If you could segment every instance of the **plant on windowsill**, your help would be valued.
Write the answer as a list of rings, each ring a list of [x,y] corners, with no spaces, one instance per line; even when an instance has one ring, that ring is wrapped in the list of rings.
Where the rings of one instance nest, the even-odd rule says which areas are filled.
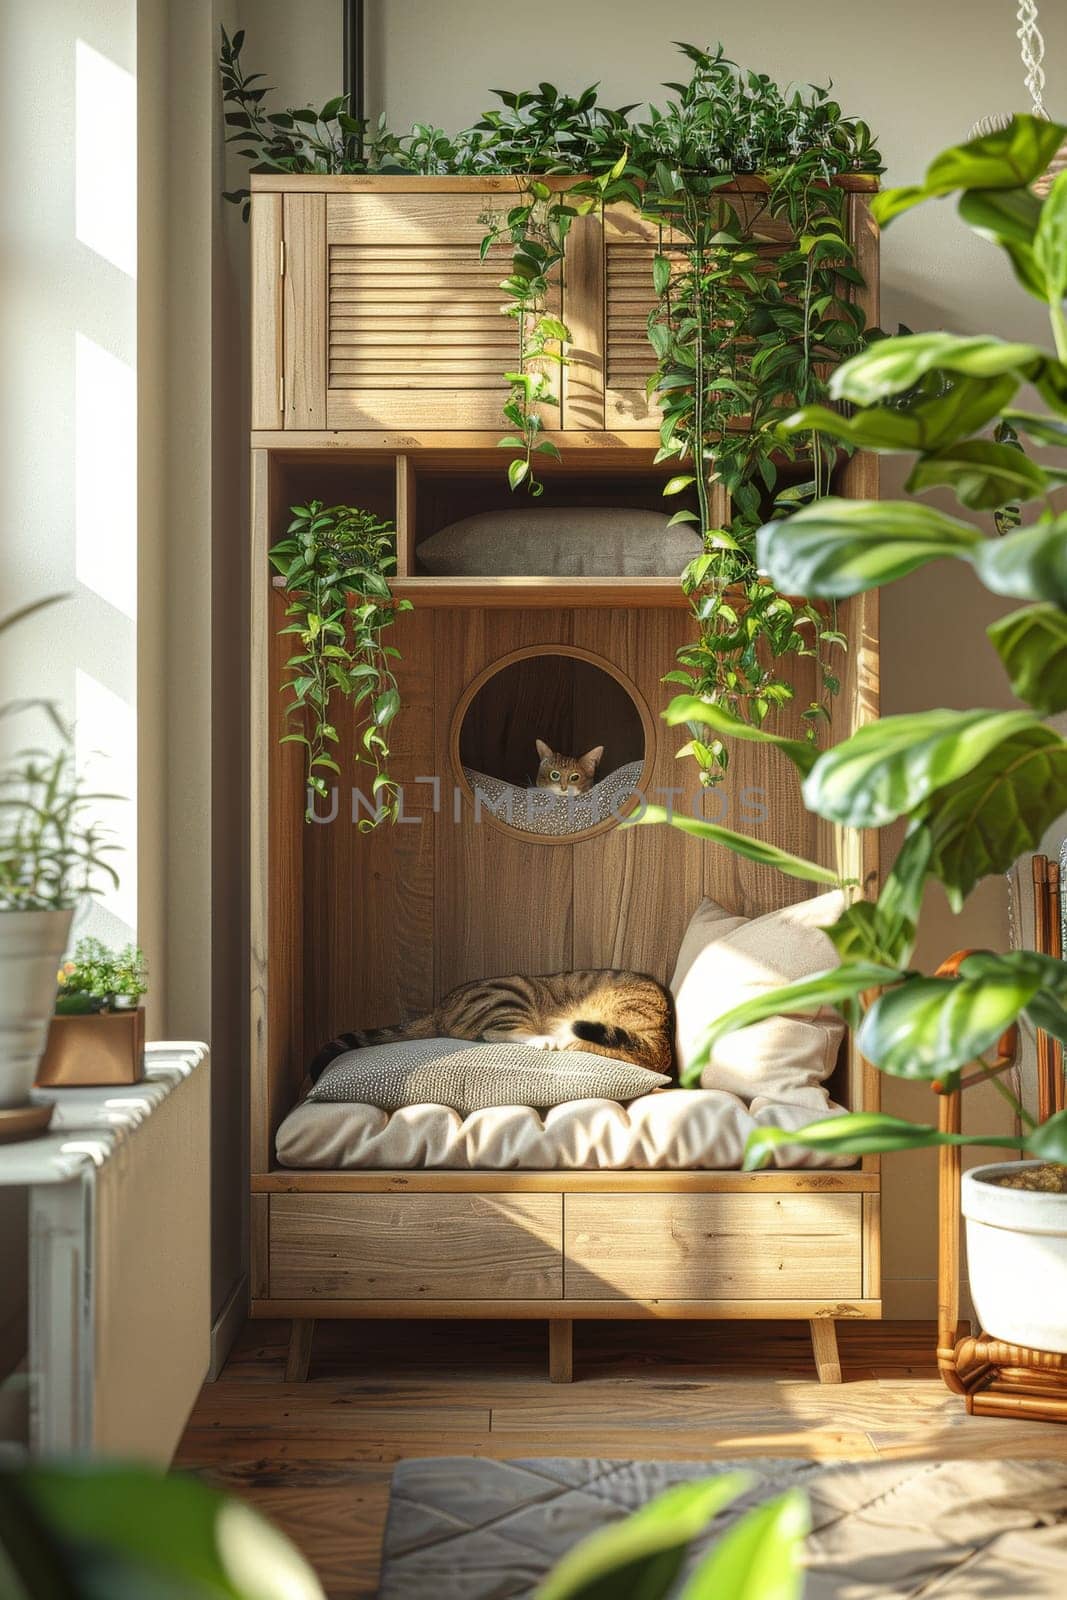
[[[858,1051],[886,1074],[939,1084],[944,1091],[991,1081],[1008,1100],[1022,1130],[1019,1135],[965,1135],[876,1113],[849,1113],[792,1133],[764,1129],[750,1138],[745,1165],[759,1169],[781,1142],[858,1155],[955,1143],[1025,1149],[1054,1171],[1027,1182],[1062,1183],[1067,1156],[1067,1112],[1037,1122],[987,1056],[1020,1017],[1067,1044],[1067,962],[1033,951],[970,954],[953,977],[924,975],[913,966],[917,922],[927,882],[939,880],[956,912],[983,877],[1007,872],[1067,810],[1067,741],[1043,719],[1067,710],[1067,519],[1049,499],[1067,478],[1064,466],[1031,459],[1010,441],[1018,433],[1061,452],[1067,442],[1067,174],[1058,177],[1043,203],[1033,190],[1067,131],[1041,119],[1016,117],[1009,128],[940,154],[919,186],[888,191],[875,204],[883,225],[921,201],[959,193],[959,214],[976,232],[1002,247],[1022,288],[1047,305],[1055,354],[1030,344],[933,332],[886,339],[838,369],[830,391],[857,408],[852,416],[810,406],[786,423],[788,433],[815,431],[859,448],[916,455],[905,501],[863,502],[824,498],[764,527],[757,538],[760,565],[780,587],[841,600],[891,582],[940,557],[965,561],[991,593],[1026,602],[987,630],[1022,710],[933,710],[882,719],[823,753],[739,723],[719,706],[687,696],[668,709],[668,721],[700,720],[716,735],[775,743],[797,770],[808,809],[838,828],[865,829],[905,824],[904,842],[875,902],[855,900],[829,932],[841,966],[737,1008],[716,1023],[704,1043],[704,1062],[721,1036],[775,1014],[835,1006],[855,1029]],[[965,1179],[972,1295],[988,1335],[1067,1354],[1067,1195],[1003,1188],[1000,1168],[982,1168]],[[717,827],[708,836],[798,877],[826,881],[828,871]],[[964,509],[995,516],[994,536],[917,498],[933,488],[952,491]],[[1011,1232],[1012,1272],[991,1270],[985,1234]],[[1019,390],[1034,387],[1048,411],[1021,409]],[[1037,508],[1027,526],[1003,510],[1019,505]],[[974,1229],[994,1208],[997,1228]]]
[[[365,510],[346,506],[325,507],[319,500],[292,507],[288,532],[270,551],[270,561],[283,578],[289,623],[278,632],[296,637],[298,648],[288,659],[282,688],[292,695],[285,712],[292,728],[281,739],[304,747],[307,791],[306,821],[313,820],[314,796],[329,797],[328,775],[337,778],[342,772],[334,753],[341,740],[335,721],[335,702],[344,701],[356,712],[355,760],[370,769],[372,815],[359,817],[358,827],[365,832],[398,815],[399,789],[389,773],[389,729],[401,705],[395,670],[401,652],[383,638],[400,614],[413,608],[407,599],[395,600],[388,581],[396,566],[396,537],[392,524]]]
[[[88,813],[94,801],[108,797],[87,792],[75,769],[69,734],[50,702],[32,698],[0,705],[0,719],[38,707],[47,714],[61,740],[56,751],[24,751],[0,770],[0,1139],[29,1136],[46,1126],[51,1109],[31,1104],[30,1094],[43,1052],[53,1009],[56,971],[66,947],[74,909],[85,896],[98,892],[101,878],[116,884],[117,876],[105,857],[116,848]],[[0,620],[0,634],[63,596],[51,596]]]
[[[145,1017],[140,1001],[147,990],[147,968],[142,950],[131,944],[113,952],[99,939],[89,937],[78,940],[72,956],[59,970],[55,1006],[46,1048],[37,1077],[37,1085],[51,1087],[133,1083],[142,1079],[144,1070]]]

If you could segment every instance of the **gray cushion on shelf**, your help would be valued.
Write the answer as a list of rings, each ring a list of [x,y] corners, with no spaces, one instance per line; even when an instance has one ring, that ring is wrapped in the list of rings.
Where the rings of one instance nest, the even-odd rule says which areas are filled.
[[[637,791],[643,763],[632,761],[602,779],[582,794],[563,796],[544,789],[519,787],[501,779],[464,767],[463,772],[474,794],[474,804],[480,819],[490,815],[522,831],[555,838],[583,832],[613,817],[621,819],[626,810],[626,802]]]
[[[578,577],[629,576],[676,576],[702,551],[701,539],[686,525],[668,526],[669,514],[645,509],[535,507],[479,513],[459,520],[437,532],[417,546],[417,561],[429,575]]]
[[[505,1106],[526,1106],[542,1109],[591,1098],[628,1102],[670,1082],[669,1078],[633,1065],[583,1051],[541,1051],[524,1044],[467,1042],[448,1038],[431,1038],[369,1046],[345,1052],[326,1068],[308,1097],[309,1101],[360,1103],[390,1111],[422,1104],[446,1106],[466,1116],[483,1109]]]

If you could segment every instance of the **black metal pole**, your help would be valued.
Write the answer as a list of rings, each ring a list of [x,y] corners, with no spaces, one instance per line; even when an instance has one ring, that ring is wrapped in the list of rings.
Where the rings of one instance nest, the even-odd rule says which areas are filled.
[[[362,124],[366,116],[365,93],[365,11],[364,0],[343,0],[343,24],[344,92],[349,96],[349,113]],[[363,164],[363,138],[361,133],[355,142],[358,161]]]

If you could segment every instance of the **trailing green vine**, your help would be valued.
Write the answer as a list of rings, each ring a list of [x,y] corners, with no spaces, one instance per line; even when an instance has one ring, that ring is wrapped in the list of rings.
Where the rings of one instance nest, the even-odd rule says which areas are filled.
[[[358,817],[358,825],[364,832],[398,815],[399,787],[389,774],[390,747],[388,730],[401,706],[395,668],[401,652],[382,638],[400,613],[413,609],[410,601],[393,597],[387,577],[395,570],[395,534],[392,524],[367,511],[345,506],[326,507],[315,499],[306,505],[293,506],[287,534],[270,549],[270,562],[281,575],[290,601],[285,613],[291,620],[279,633],[296,636],[300,645],[287,661],[284,687],[292,691],[285,715],[292,726],[280,741],[302,744],[306,752],[307,820],[312,818],[312,794],[329,797],[328,773],[339,777],[341,769],[334,753],[341,739],[330,709],[339,695],[357,710],[356,761],[372,768],[371,795],[376,808],[374,815]]]
[[[690,501],[673,517],[695,525],[704,549],[682,576],[698,632],[667,679],[759,726],[795,694],[780,664],[793,655],[816,662],[817,693],[801,713],[814,740],[838,685],[832,655],[845,644],[830,613],[783,595],[756,569],[755,534],[761,524],[823,493],[842,448],[811,432],[799,441],[778,431],[797,406],[824,401],[834,367],[863,347],[869,334],[853,292],[863,284],[848,239],[845,191],[833,181],[844,173],[880,171],[880,158],[866,123],[847,117],[825,87],[780,89],[767,75],[744,71],[717,49],[678,46],[692,67],[688,81],[667,83],[674,98],[635,119],[635,107],[601,108],[593,87],[572,98],[546,82],[535,90],[495,91],[500,104],[456,135],[418,123],[406,135],[351,118],[343,96],[320,108],[269,112],[260,76],[245,77],[239,60],[244,34],[224,35],[220,61],[231,136],[257,171],[513,174],[517,191],[512,205],[486,214],[482,258],[497,245],[511,250],[501,311],[516,322],[519,357],[504,407],[510,485],[540,495],[537,458],[560,453],[547,434],[560,403],[556,382],[567,362],[568,329],[557,313],[567,235],[575,216],[596,206],[626,202],[659,228],[661,243],[654,260],[649,391],[662,408],[659,460],[678,462],[665,491]],[[694,739],[689,747],[707,784],[722,780],[729,760],[722,741]],[[729,515],[715,515],[724,491]],[[228,197],[247,203],[247,190]]]

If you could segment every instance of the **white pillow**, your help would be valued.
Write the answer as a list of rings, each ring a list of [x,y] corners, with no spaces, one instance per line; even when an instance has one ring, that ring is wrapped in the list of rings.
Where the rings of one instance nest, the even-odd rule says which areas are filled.
[[[838,919],[846,902],[837,890],[750,920],[727,912],[712,899],[705,899],[694,914],[683,938],[670,988],[675,999],[677,1052],[680,1074],[693,1062],[709,1026],[736,1006],[771,989],[839,965],[835,949],[822,929]],[[720,1039],[700,1077],[701,1087],[727,1090],[748,1101],[761,1097],[822,1112],[831,1105],[823,1085],[834,1071],[845,1026],[831,1007],[813,1015],[785,1015],[771,1018]]]
[[[539,1051],[526,1044],[470,1042],[448,1038],[430,1038],[367,1046],[343,1053],[325,1069],[307,1099],[314,1102],[347,1102],[371,1105],[387,1111],[422,1104],[444,1105],[466,1116],[482,1109],[505,1106],[526,1106],[542,1109],[591,1098],[628,1102],[670,1083],[670,1078],[629,1063],[583,1051]]]
[[[669,528],[670,514],[652,510],[596,507],[574,508],[548,506],[483,512],[462,519],[433,534],[417,547],[417,561],[426,573],[436,575],[603,576],[677,576],[703,550],[701,539],[682,523]]]

